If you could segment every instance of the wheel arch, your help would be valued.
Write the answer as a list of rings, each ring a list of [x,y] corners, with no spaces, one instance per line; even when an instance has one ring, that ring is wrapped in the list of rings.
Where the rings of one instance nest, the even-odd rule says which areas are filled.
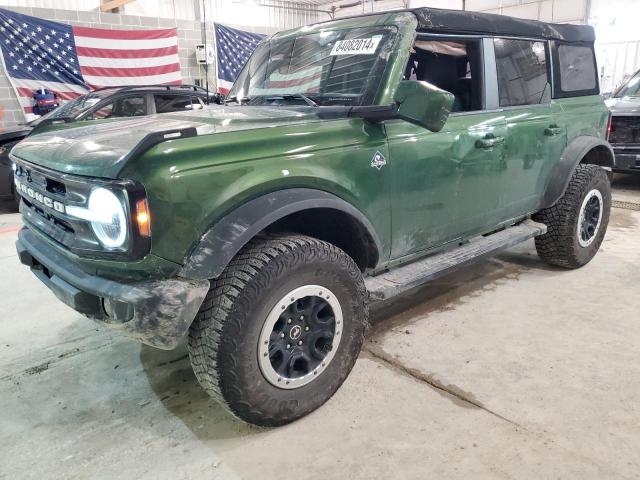
[[[382,244],[372,224],[364,214],[350,203],[333,194],[319,190],[304,188],[292,188],[275,191],[255,198],[228,213],[210,227],[185,257],[180,275],[188,278],[207,279],[217,278],[224,270],[236,254],[255,236],[262,233],[279,233],[283,232],[305,234],[333,243],[350,255],[362,270],[375,267],[382,254]],[[324,222],[330,221],[331,228],[314,229],[314,217]]]
[[[598,165],[608,170],[614,169],[615,163],[615,154],[610,144],[601,138],[590,136],[579,136],[570,142],[564,150],[559,161],[552,170],[548,183],[541,202],[540,209],[548,208],[554,205],[563,195],[570,181],[572,175],[578,164],[593,164]]]

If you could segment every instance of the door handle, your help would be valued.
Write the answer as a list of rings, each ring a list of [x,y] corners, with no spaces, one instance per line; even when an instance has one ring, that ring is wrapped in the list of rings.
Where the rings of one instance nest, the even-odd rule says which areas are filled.
[[[504,143],[505,138],[501,136],[495,136],[492,134],[487,134],[484,138],[476,140],[475,145],[476,148],[487,149]]]
[[[559,127],[555,124],[551,124],[553,125],[549,125],[549,127],[545,128],[544,133],[545,136],[553,136],[558,135],[562,133],[562,128]]]

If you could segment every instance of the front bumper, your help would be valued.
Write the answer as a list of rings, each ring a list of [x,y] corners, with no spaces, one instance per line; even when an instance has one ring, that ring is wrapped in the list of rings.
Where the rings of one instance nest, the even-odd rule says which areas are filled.
[[[612,145],[615,153],[615,166],[612,171],[624,173],[640,173],[640,146],[629,147],[628,146]]]
[[[33,273],[63,302],[75,310],[93,319],[106,324],[143,343],[162,349],[170,349],[175,347],[188,330],[200,307],[209,289],[209,281],[175,278],[128,283],[121,283],[101,277],[88,274],[46,242],[37,236],[27,228],[23,228],[19,233],[16,246],[21,263],[30,267]]]

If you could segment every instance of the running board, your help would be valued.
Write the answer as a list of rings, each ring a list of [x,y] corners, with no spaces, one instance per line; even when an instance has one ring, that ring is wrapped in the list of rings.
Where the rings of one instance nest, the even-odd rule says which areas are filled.
[[[425,258],[376,276],[365,278],[365,283],[371,303],[388,299],[402,293],[447,274],[459,268],[500,252],[539,235],[546,233],[547,229],[546,225],[529,220],[489,235],[477,237],[458,247]]]

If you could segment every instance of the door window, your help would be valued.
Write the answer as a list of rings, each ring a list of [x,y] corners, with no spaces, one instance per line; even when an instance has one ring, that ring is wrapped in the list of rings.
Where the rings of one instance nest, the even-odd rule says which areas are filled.
[[[146,103],[146,97],[141,95],[120,98],[96,110],[90,117],[92,119],[101,119],[123,117],[142,116],[147,114]]]
[[[202,104],[198,98],[186,95],[165,94],[167,95],[154,95],[156,113],[166,113],[189,110],[195,110],[203,108]]]
[[[548,72],[546,43],[541,41],[518,40],[497,38],[494,41],[498,83],[499,105],[503,107],[549,103],[551,96],[551,89]]]
[[[113,112],[113,103],[104,106],[92,113],[89,118],[92,119],[102,119],[109,118],[112,116]]]
[[[436,37],[427,37],[423,39],[419,38],[414,42],[404,76],[405,80],[414,80],[425,81],[454,95],[453,112],[473,111],[482,110],[482,60],[479,40],[462,40],[440,39]]]

